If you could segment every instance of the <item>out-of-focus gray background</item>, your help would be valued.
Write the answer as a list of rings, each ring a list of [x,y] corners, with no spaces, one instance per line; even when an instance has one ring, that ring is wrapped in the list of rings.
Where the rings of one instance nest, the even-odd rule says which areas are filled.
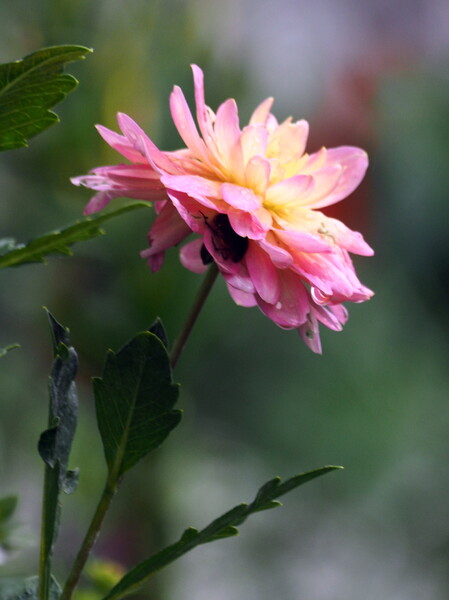
[[[185,419],[163,448],[140,464],[124,483],[96,552],[129,566],[177,537],[186,525],[202,526],[238,502],[251,499],[258,486],[277,473],[283,477],[324,464],[343,464],[345,471],[328,475],[286,496],[283,508],[255,516],[241,528],[241,537],[197,549],[154,579],[138,598],[188,600],[363,600],[445,600],[449,597],[448,436],[448,333],[449,45],[449,4],[444,0],[403,0],[362,3],[355,0],[227,0],[71,0],[17,0],[0,4],[0,62],[12,61],[42,46],[69,42],[94,47],[95,54],[68,69],[80,79],[79,89],[57,108],[63,122],[31,141],[30,147],[0,155],[0,235],[25,240],[78,219],[90,194],[69,184],[69,177],[120,159],[95,133],[95,122],[115,128],[115,112],[126,112],[136,119],[162,149],[174,149],[181,143],[169,116],[168,97],[173,84],[180,84],[192,102],[191,61],[205,70],[207,103],[214,109],[227,97],[236,97],[244,124],[257,102],[274,94],[276,117],[306,118],[311,124],[310,152],[322,146],[358,145],[368,150],[371,163],[367,179],[351,198],[331,212],[362,233],[377,252],[374,258],[355,259],[360,279],[377,293],[369,303],[350,306],[350,319],[343,333],[322,332],[324,356],[310,354],[294,332],[283,332],[256,310],[235,307],[221,281],[216,285],[176,371]],[[64,500],[62,534],[54,568],[62,579],[101,487],[104,474],[102,450],[97,436],[89,378],[100,373],[106,348],[116,348],[160,315],[174,339],[202,278],[184,270],[172,249],[161,272],[153,276],[139,257],[152,216],[151,211],[127,215],[106,225],[107,235],[76,247],[74,258],[50,259],[47,266],[33,265],[0,273],[0,346],[17,341],[23,346],[0,360],[0,495],[20,492],[16,535],[22,547],[0,570],[0,575],[35,571],[39,529],[41,464],[34,447],[46,423],[46,383],[51,361],[50,339],[42,304],[70,328],[81,362],[79,385],[81,417],[71,465],[82,467],[78,493]]]

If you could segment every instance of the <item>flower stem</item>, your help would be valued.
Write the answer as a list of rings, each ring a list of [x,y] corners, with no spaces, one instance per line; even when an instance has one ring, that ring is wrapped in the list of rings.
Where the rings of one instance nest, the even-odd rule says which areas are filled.
[[[185,345],[198,316],[206,300],[219,272],[216,263],[212,263],[209,269],[197,296],[181,332],[174,344],[170,356],[170,363],[172,368],[174,368]]]
[[[74,589],[76,586],[91,550],[97,538],[105,515],[117,490],[117,485],[111,476],[109,476],[95,513],[72,567],[72,568],[59,600],[70,600]]]
[[[39,600],[48,600],[50,591],[51,572],[50,555],[48,548],[47,522],[48,524],[47,505],[48,499],[50,492],[50,486],[49,467],[45,464],[44,489],[42,505],[41,534],[40,549],[39,572],[39,589],[38,596]],[[53,516],[56,521],[56,513]]]

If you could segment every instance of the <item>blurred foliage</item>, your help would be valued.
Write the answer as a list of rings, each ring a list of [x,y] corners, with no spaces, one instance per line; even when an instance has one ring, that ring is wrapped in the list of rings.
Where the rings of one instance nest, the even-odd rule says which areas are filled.
[[[340,126],[338,142],[368,146],[371,162],[368,185],[364,189],[364,235],[376,251],[375,259],[355,261],[361,279],[378,294],[369,303],[350,307],[350,321],[342,333],[323,332],[323,357],[312,356],[293,332],[282,332],[256,310],[239,308],[228,298],[223,281],[217,282],[176,372],[186,417],[163,451],[145,460],[124,486],[97,546],[98,555],[127,566],[174,540],[186,522],[202,528],[221,509],[251,495],[258,482],[278,471],[282,474],[327,463],[344,464],[345,472],[304,489],[288,518],[261,515],[248,524],[240,539],[191,555],[156,579],[141,598],[208,599],[208,585],[218,585],[217,597],[255,599],[302,597],[323,600],[391,598],[445,600],[448,596],[449,521],[447,517],[448,391],[447,234],[448,144],[447,64],[420,65],[410,56],[408,68],[380,71],[371,82],[372,94],[364,105],[371,126],[363,139],[353,139],[361,122],[343,121],[328,102],[322,142],[329,144],[333,124]],[[115,112],[128,112],[162,148],[176,148],[180,143],[168,111],[168,96],[174,83],[181,85],[191,103],[192,87],[188,64],[195,61],[205,69],[207,101],[213,107],[230,95],[237,98],[243,114],[248,114],[249,75],[245,61],[224,64],[198,33],[198,2],[167,0],[98,1],[17,0],[0,4],[0,61],[6,62],[42,46],[76,42],[95,49],[89,60],[72,68],[81,85],[60,107],[61,124],[31,141],[30,148],[1,156],[0,236],[26,240],[78,219],[89,194],[70,185],[68,178],[119,160],[93,129],[96,122],[116,130]],[[151,218],[137,211],[109,223],[106,236],[84,243],[73,258],[51,258],[47,264],[3,270],[0,294],[1,347],[17,340],[23,347],[1,358],[0,471],[2,495],[19,493],[22,499],[18,517],[36,545],[40,507],[40,478],[36,442],[45,422],[47,375],[51,359],[42,304],[70,326],[72,341],[80,352],[80,433],[73,450],[73,465],[90,465],[81,470],[78,493],[64,499],[64,514],[79,514],[80,524],[63,524],[58,579],[94,507],[88,498],[99,494],[104,468],[88,379],[101,372],[105,348],[114,348],[161,316],[173,341],[201,280],[181,267],[175,249],[168,253],[163,270],[153,276],[137,253],[144,248]],[[17,574],[34,560],[35,548],[26,548],[2,570]],[[268,64],[270,46],[285,35],[276,30],[259,53]],[[313,132],[323,121],[319,106],[316,113],[293,115],[310,119]],[[261,21],[249,20],[241,25],[247,36]],[[176,488],[161,474],[168,469],[178,481]],[[136,530],[135,518],[147,525]]]

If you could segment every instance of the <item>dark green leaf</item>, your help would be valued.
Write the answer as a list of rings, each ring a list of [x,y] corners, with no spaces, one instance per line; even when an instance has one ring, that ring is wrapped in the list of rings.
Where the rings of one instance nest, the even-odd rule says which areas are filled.
[[[102,600],[118,600],[131,593],[139,587],[156,572],[160,570],[181,556],[199,545],[239,534],[236,527],[246,520],[253,513],[275,506],[276,498],[305,483],[328,472],[343,468],[336,466],[326,466],[321,468],[295,476],[282,483],[280,479],[276,478],[263,485],[259,490],[254,501],[250,504],[241,504],[235,507],[214,521],[201,531],[191,528],[185,530],[179,541],[164,549],[138,565],[124,576],[112,590]]]
[[[32,577],[24,578],[0,578],[0,600],[38,600],[38,579],[37,575]],[[60,597],[61,589],[56,581],[52,576],[51,580],[49,600],[56,600]]]
[[[154,322],[149,329],[149,331],[157,336],[163,344],[167,351],[169,346],[168,342],[168,338],[164,327],[160,318],[158,316]]]
[[[109,210],[98,214],[94,216],[90,216],[76,222],[67,228],[49,233],[33,240],[26,244],[18,244],[11,249],[11,245],[9,245],[9,250],[0,256],[0,268],[12,267],[35,262],[45,262],[45,256],[52,254],[72,255],[73,253],[69,246],[77,242],[88,240],[99,235],[103,235],[104,231],[98,225],[112,218],[133,210],[144,207],[150,207],[149,203],[142,201],[134,201],[113,210]]]
[[[62,72],[65,64],[85,58],[91,50],[82,46],[63,45],[45,48],[39,50],[15,62],[0,65],[0,150],[4,150],[27,146],[27,140],[59,120],[58,116],[49,109],[64,99],[66,95],[76,87],[79,82],[72,76]]]
[[[2,348],[0,348],[0,357],[2,357],[12,350],[20,347],[20,344],[14,343]]]
[[[50,578],[50,562],[59,527],[60,511],[60,493],[66,489],[74,489],[76,479],[73,473],[67,471],[69,457],[77,422],[78,402],[74,379],[77,371],[78,361],[74,348],[70,345],[69,332],[47,311],[52,333],[54,360],[49,381],[49,393],[50,399],[48,425],[48,429],[41,434],[38,446],[39,452],[46,465],[44,486],[43,517],[40,563],[40,573],[45,585],[49,586]]]
[[[175,426],[179,423],[181,412],[172,409],[178,397],[179,387],[172,383],[171,371],[166,350],[157,336],[148,332],[143,332],[136,335],[132,340],[116,353],[109,351],[104,369],[103,378],[94,378],[94,389],[98,424],[103,443],[105,455],[110,474],[116,480],[145,455],[160,445]]]

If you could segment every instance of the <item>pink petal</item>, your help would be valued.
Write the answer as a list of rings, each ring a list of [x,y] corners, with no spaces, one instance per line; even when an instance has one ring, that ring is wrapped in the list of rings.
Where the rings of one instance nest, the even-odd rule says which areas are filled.
[[[262,206],[262,199],[254,193],[251,189],[233,184],[229,183],[223,183],[221,186],[221,191],[223,199],[231,206],[243,211],[255,211]]]
[[[321,208],[335,203],[347,197],[359,185],[365,174],[368,164],[368,159],[367,155],[361,148],[349,147],[340,147],[327,150],[326,159],[326,166],[333,166],[340,165],[342,172],[337,183],[330,193],[313,203],[313,208]],[[313,173],[314,177],[319,175]]]
[[[228,99],[218,108],[214,130],[217,147],[221,156],[224,165],[228,168],[234,179],[242,180],[243,176],[243,154],[240,139],[241,132],[239,125],[238,111],[236,103],[234,99]]]
[[[328,234],[338,246],[352,253],[367,256],[371,256],[374,254],[374,250],[365,242],[361,233],[353,231],[350,229],[340,221],[320,214],[321,228],[324,227]]]
[[[297,252],[315,253],[328,252],[332,252],[332,247],[326,242],[322,240],[319,236],[293,229],[289,230],[275,229],[274,232],[277,238],[290,250]]]
[[[245,257],[246,267],[254,285],[256,291],[263,300],[270,304],[275,304],[279,299],[281,291],[281,285],[277,270],[266,252],[260,248],[258,244],[250,242]]]
[[[208,266],[204,264],[201,258],[200,252],[203,245],[203,238],[198,238],[182,246],[180,253],[180,260],[183,266],[191,271],[195,273],[202,274],[207,270]]]
[[[214,181],[195,175],[162,175],[161,181],[169,191],[183,192],[204,206],[213,209],[219,210],[225,206],[221,199],[221,186],[220,182]]]
[[[218,152],[215,141],[215,136],[213,128],[213,120],[214,116],[211,110],[206,106],[204,98],[204,75],[202,70],[198,66],[193,64],[191,67],[193,72],[197,120],[204,141],[209,150],[216,157]]]
[[[237,305],[245,307],[252,307],[258,305],[254,294],[245,292],[234,287],[226,282],[228,290],[232,298]]]
[[[284,269],[289,268],[293,262],[293,258],[291,254],[284,248],[280,246],[274,235],[269,231],[266,238],[258,242],[260,246],[270,257],[273,263],[277,268]]]
[[[279,326],[286,329],[296,328],[305,322],[309,309],[309,300],[307,291],[300,277],[288,270],[278,271],[281,284],[281,292],[279,300],[274,304],[267,303],[260,298],[258,300],[258,304],[261,310],[272,320]]]
[[[265,126],[268,117],[270,113],[271,108],[273,104],[274,100],[271,96],[265,100],[256,108],[251,117],[249,124],[252,125],[260,124]]]
[[[338,187],[340,180],[343,175],[343,169],[341,165],[332,165],[314,172],[313,175],[314,187],[310,194],[299,203],[303,207],[311,207],[315,209],[328,205],[329,200],[333,197],[333,194]]]
[[[243,161],[246,166],[250,158],[257,156],[261,157],[265,155],[268,141],[268,134],[266,128],[261,125],[249,125],[244,128],[240,137],[240,140],[243,153]]]
[[[212,219],[216,214],[216,212],[204,206],[186,194],[182,192],[168,190],[168,195],[173,205],[176,209],[181,217],[187,224],[192,231],[202,235],[206,228],[205,224],[208,219]]]
[[[233,273],[223,272],[222,274],[226,281],[228,285],[247,294],[254,294],[256,290],[254,285],[246,270],[243,266],[243,263],[238,263],[239,270]]]
[[[183,93],[179,87],[175,86],[170,96],[170,107],[173,120],[181,137],[187,146],[193,153],[196,157],[201,159],[206,162],[210,162],[206,146],[199,135],[189,108]]]
[[[251,212],[244,212],[240,210],[230,209],[228,213],[229,220],[232,228],[239,236],[248,238],[254,240],[260,240],[264,238],[271,225],[271,215],[262,207],[257,211]]]
[[[150,247],[144,250],[140,253],[141,257],[149,259],[154,255],[160,254],[169,248],[177,244],[187,236],[191,231],[187,224],[181,218],[178,212],[171,203],[167,203],[155,220],[148,233],[148,242]]]
[[[318,354],[322,354],[322,350],[319,331],[318,323],[314,315],[310,314],[309,313],[307,322],[302,325],[297,329],[301,337],[304,342],[313,352]]]
[[[278,157],[282,163],[288,162],[293,159],[301,157],[304,153],[306,147],[309,130],[309,125],[307,121],[301,120],[291,124],[291,119],[287,119],[274,130],[270,136],[268,148],[269,155]]]
[[[165,153],[161,152],[140,127],[127,115],[123,113],[118,113],[117,118],[120,128],[126,137],[128,138],[135,148],[145,156],[150,164],[158,171],[170,173],[178,173],[179,169],[174,162],[167,157]]]
[[[111,192],[100,192],[93,196],[83,210],[83,214],[87,216],[100,211],[104,208],[109,204],[111,200],[117,197],[117,195]]]
[[[103,139],[115,150],[122,154],[126,158],[132,162],[138,164],[147,162],[143,154],[134,148],[134,147],[127,138],[101,125],[96,125],[96,128]]]

